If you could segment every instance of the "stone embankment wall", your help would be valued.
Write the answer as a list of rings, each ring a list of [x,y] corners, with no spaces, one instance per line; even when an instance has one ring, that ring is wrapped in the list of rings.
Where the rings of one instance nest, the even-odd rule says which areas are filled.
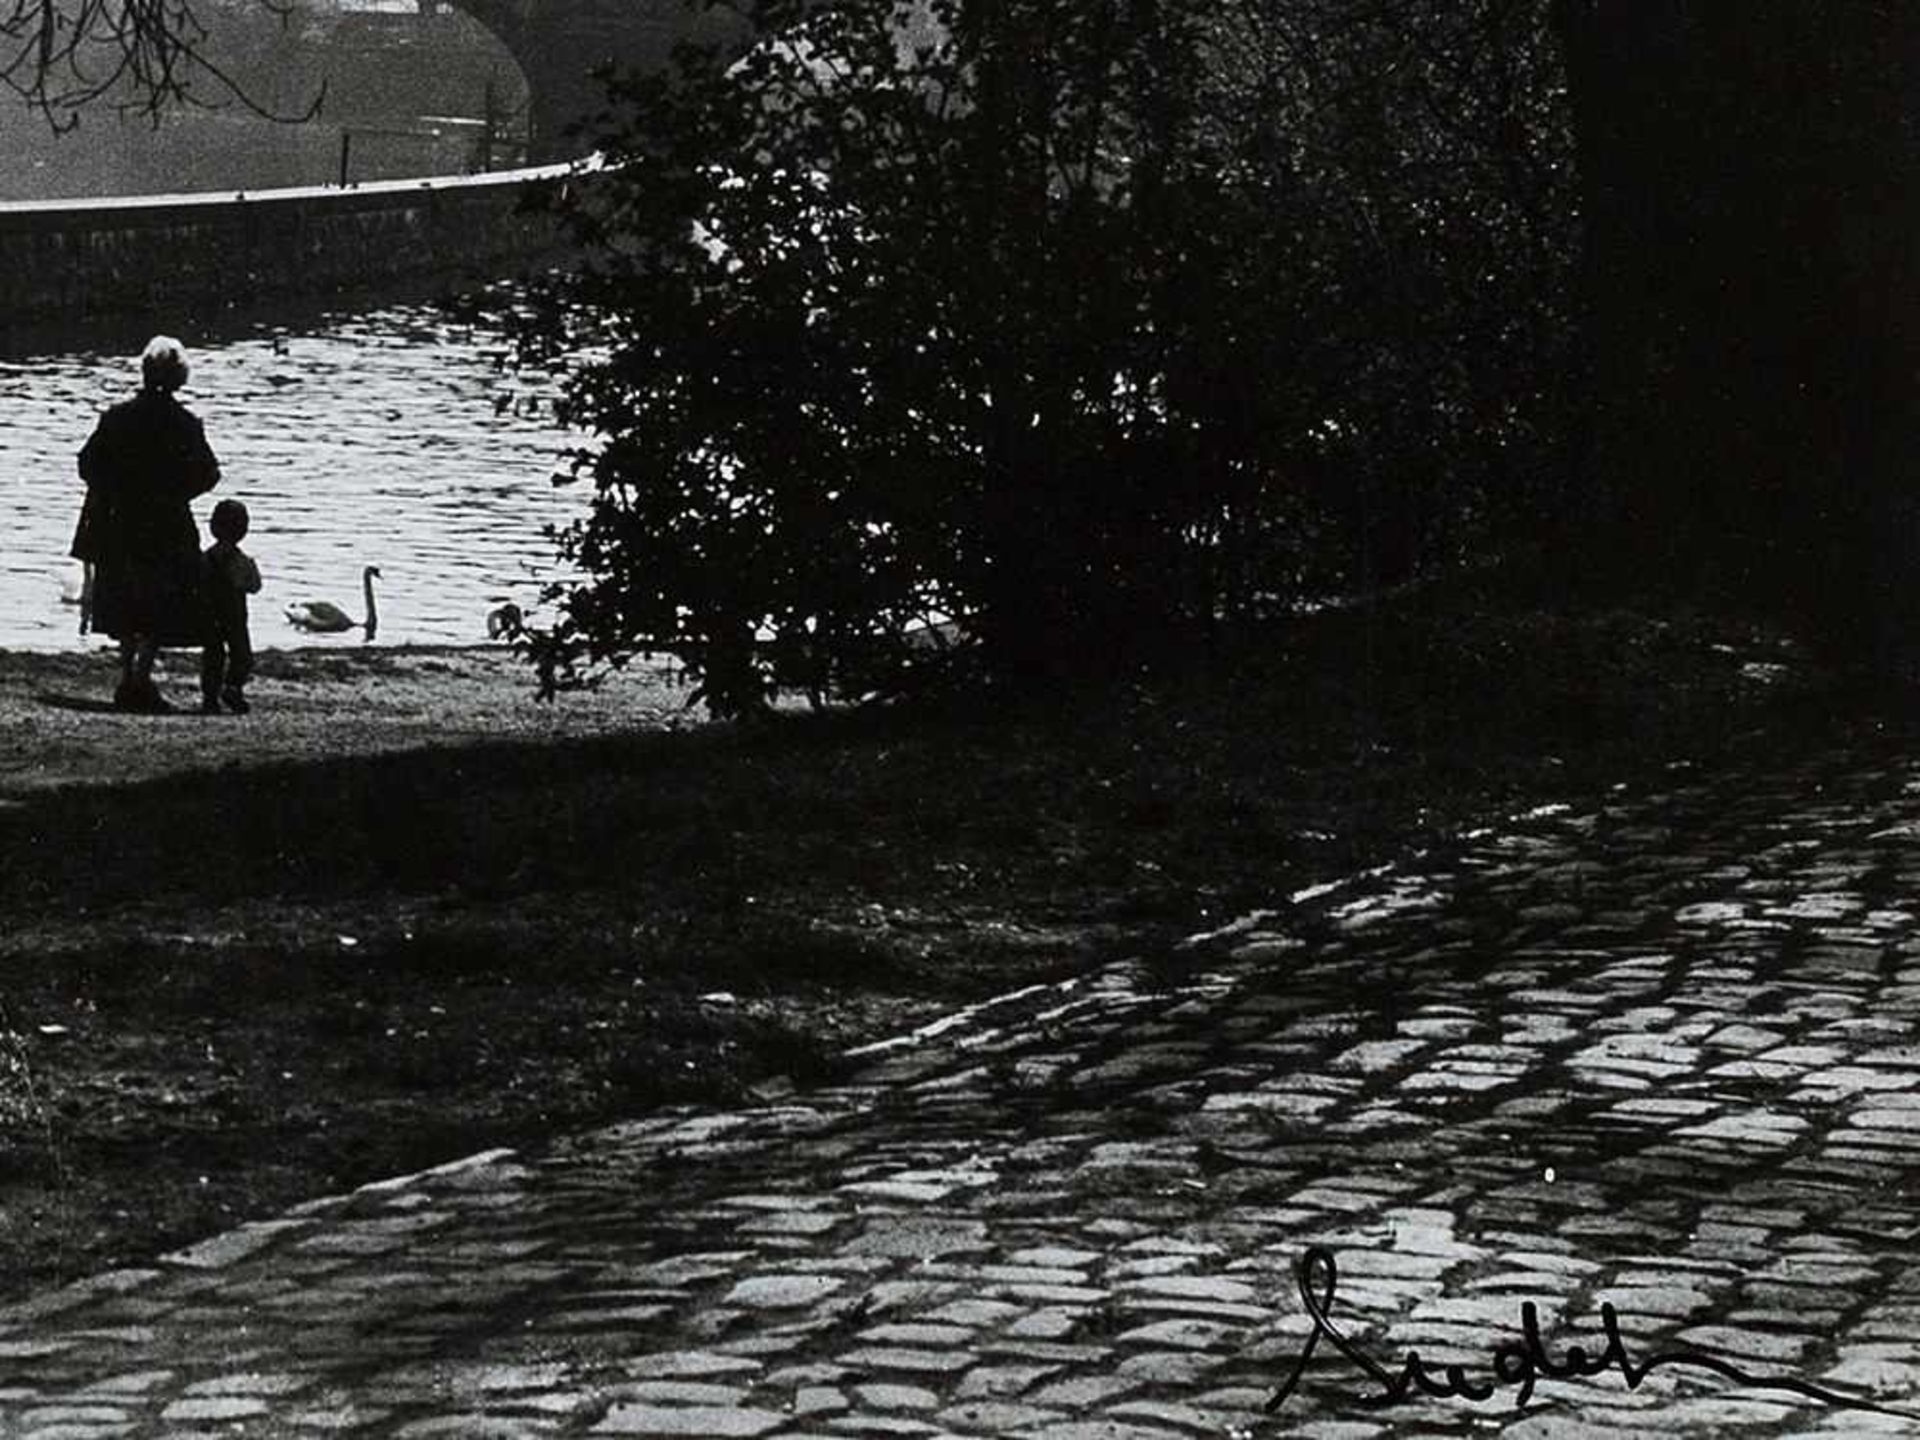
[[[196,318],[281,297],[319,297],[403,278],[442,274],[499,275],[514,262],[554,248],[552,222],[520,209],[528,183],[565,175],[564,165],[493,174],[264,191],[0,204],[0,322],[10,326],[58,324],[146,312]]]

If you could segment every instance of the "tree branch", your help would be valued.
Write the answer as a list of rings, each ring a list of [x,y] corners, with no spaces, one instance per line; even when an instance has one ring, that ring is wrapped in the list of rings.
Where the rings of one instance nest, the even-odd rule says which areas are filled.
[[[296,113],[280,114],[260,104],[206,52],[207,29],[189,0],[15,0],[0,20],[0,88],[15,94],[58,131],[72,130],[84,109],[101,103],[157,121],[170,107],[218,109],[236,105],[262,118],[280,123],[298,123],[315,117],[325,99],[324,83],[309,104]],[[271,13],[288,13],[288,0],[259,0]]]

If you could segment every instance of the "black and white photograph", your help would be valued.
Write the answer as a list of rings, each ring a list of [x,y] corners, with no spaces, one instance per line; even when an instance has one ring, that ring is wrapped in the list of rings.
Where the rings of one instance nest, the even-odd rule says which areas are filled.
[[[0,1218],[0,1440],[893,1440],[1393,1440],[1920,1436],[1920,7],[1907,0],[0,0]]]

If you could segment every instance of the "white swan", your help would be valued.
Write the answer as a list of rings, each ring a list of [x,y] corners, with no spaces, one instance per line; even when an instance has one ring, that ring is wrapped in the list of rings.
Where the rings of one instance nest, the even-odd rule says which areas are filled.
[[[337,633],[356,628],[363,629],[368,640],[374,639],[378,622],[373,583],[381,574],[379,567],[369,565],[363,570],[364,621],[356,620],[332,603],[324,600],[294,603],[287,606],[285,612],[287,620],[297,628],[316,633]]]

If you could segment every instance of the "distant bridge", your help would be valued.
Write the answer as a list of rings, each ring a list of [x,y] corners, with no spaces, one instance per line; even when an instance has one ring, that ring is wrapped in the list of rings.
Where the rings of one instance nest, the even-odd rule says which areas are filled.
[[[445,0],[476,19],[500,40],[521,68],[530,90],[530,159],[561,159],[577,148],[568,144],[564,133],[571,122],[601,109],[605,94],[591,72],[606,63],[647,70],[663,69],[681,40],[723,40],[740,34],[740,20],[725,11],[697,8],[686,0]]]

